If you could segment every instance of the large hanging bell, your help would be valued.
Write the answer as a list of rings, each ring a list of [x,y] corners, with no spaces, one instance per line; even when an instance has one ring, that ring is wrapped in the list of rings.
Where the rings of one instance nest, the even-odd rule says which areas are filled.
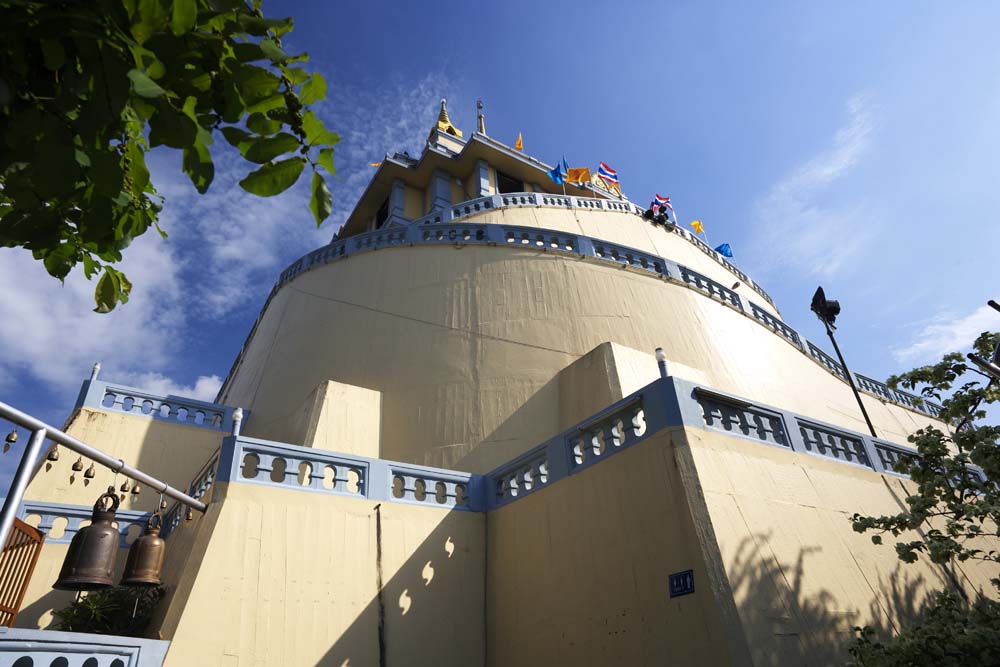
[[[94,505],[91,524],[80,529],[73,538],[68,550],[58,579],[52,588],[63,590],[86,591],[107,588],[113,585],[112,576],[121,539],[118,529],[113,525],[115,513],[119,506],[119,500],[112,487],[109,491],[101,495]]]
[[[149,519],[144,534],[135,540],[131,545],[121,583],[127,586],[157,586],[162,584],[160,576],[165,556],[165,541],[159,535],[162,524],[162,518],[159,512],[154,512]]]

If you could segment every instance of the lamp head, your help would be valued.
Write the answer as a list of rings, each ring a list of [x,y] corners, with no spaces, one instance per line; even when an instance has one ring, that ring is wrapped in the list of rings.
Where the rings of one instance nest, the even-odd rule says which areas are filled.
[[[841,307],[838,301],[834,300],[828,300],[822,287],[818,287],[812,299],[811,309],[817,316],[822,321],[829,326],[833,327],[836,317],[841,313]]]

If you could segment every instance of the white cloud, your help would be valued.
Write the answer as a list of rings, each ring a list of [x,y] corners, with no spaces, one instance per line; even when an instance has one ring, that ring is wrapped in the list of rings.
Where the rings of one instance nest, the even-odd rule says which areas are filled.
[[[308,209],[310,176],[308,168],[293,189],[270,199],[251,196],[239,187],[238,182],[252,167],[224,144],[216,152],[216,177],[207,194],[199,196],[178,168],[176,154],[164,150],[152,160],[154,182],[167,199],[161,222],[175,243],[182,244],[185,261],[185,282],[193,297],[189,305],[200,315],[220,319],[245,306],[262,302],[280,271],[298,257],[330,241],[375,173],[369,163],[381,161],[386,152],[405,151],[418,156],[437,114],[439,98],[447,96],[456,86],[446,74],[432,74],[413,84],[391,83],[362,87],[332,87],[331,100],[318,109],[328,126],[342,136],[334,152],[338,174],[327,180],[333,195],[333,213],[318,230]]]
[[[0,249],[0,285],[4,285],[4,297],[0,302],[0,350],[0,389],[10,390],[20,374],[51,388],[57,393],[71,393],[88,374],[92,363],[101,360],[106,369],[123,372],[141,368],[163,368],[170,363],[175,343],[185,324],[184,296],[173,248],[151,233],[139,238],[127,250],[120,268],[129,276],[134,286],[129,303],[106,315],[94,314],[93,291],[97,282],[84,280],[81,270],[73,271],[62,285],[45,272],[40,262],[33,260],[28,252],[20,249]]]
[[[189,357],[199,320],[221,321],[238,310],[262,303],[282,267],[302,254],[328,242],[375,172],[367,164],[380,160],[386,151],[406,150],[417,156],[437,114],[439,98],[454,93],[455,84],[444,74],[432,74],[412,85],[386,83],[360,88],[331,86],[331,112],[325,114],[328,126],[343,136],[335,155],[338,175],[329,183],[335,200],[332,217],[318,231],[308,209],[308,174],[293,190],[273,198],[253,197],[237,186],[250,167],[224,145],[217,152],[216,179],[206,196],[198,196],[181,170],[177,151],[157,151],[149,158],[154,183],[167,200],[160,222],[170,235],[166,242],[150,231],[126,250],[121,268],[134,284],[131,301],[105,316],[92,313],[95,283],[84,279],[78,267],[62,286],[22,249],[0,249],[0,323],[0,391],[8,393],[27,383],[42,387],[52,407],[70,402],[95,361],[102,361],[102,377],[159,392],[212,400],[222,380],[216,375],[202,375],[190,386],[177,381],[199,365]],[[233,333],[233,354],[246,331]],[[451,95],[449,108],[455,112],[461,107]]]
[[[833,207],[817,204],[818,196],[829,186],[856,166],[869,145],[875,127],[874,108],[864,96],[856,95],[847,102],[849,122],[834,135],[832,147],[801,165],[771,188],[766,195],[755,207],[752,249],[754,256],[768,259],[762,269],[766,274],[769,270],[787,272],[788,267],[807,275],[828,277],[849,263],[871,240],[870,228],[863,220],[864,206],[856,203]]]
[[[138,387],[157,395],[174,395],[209,402],[213,402],[222,384],[222,378],[214,374],[210,376],[199,376],[193,385],[180,385],[170,378],[156,372],[136,373],[127,373],[122,377],[114,378],[124,384]]]
[[[935,362],[949,352],[968,350],[979,334],[985,331],[997,331],[1000,327],[1000,313],[987,306],[982,306],[962,318],[947,312],[939,315],[921,329],[913,338],[910,343],[902,347],[895,348],[892,352],[897,361],[912,363]]]

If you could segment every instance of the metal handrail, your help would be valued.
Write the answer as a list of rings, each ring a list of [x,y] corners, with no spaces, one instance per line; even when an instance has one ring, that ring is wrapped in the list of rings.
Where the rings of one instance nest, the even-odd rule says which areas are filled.
[[[49,439],[89,459],[195,509],[203,512],[208,508],[205,504],[176,489],[156,478],[126,464],[123,460],[112,457],[92,447],[56,428],[5,403],[0,400],[0,417],[32,431],[32,435],[25,449],[0,512],[0,546],[5,544],[18,509],[31,478],[40,462],[40,456],[44,440]]]

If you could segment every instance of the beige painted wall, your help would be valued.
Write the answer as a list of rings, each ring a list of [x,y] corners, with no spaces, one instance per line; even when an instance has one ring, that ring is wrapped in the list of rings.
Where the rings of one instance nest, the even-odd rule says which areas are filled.
[[[673,372],[726,391],[860,431],[866,430],[849,387],[784,340],[752,319],[684,286],[604,264],[513,248],[420,246],[365,253],[304,273],[280,291],[271,302],[223,399],[225,403],[252,408],[243,432],[252,436],[284,441],[290,434],[272,425],[296,409],[318,383],[333,380],[382,392],[382,457],[483,473],[560,431],[558,372],[606,340],[650,354],[657,345],[665,348]],[[866,397],[871,415],[883,438],[899,441],[931,420],[922,415]]]
[[[411,220],[424,216],[425,208],[424,204],[425,198],[425,190],[410,186],[405,186],[404,195],[404,215]]]
[[[167,570],[178,591],[163,618],[159,633],[172,641],[165,666],[255,665],[282,666],[320,665],[361,667],[378,664],[378,605],[376,591],[376,520],[374,503],[338,496],[248,484],[218,484],[208,514],[173,534]],[[466,512],[450,512],[398,503],[381,504],[386,665],[481,665],[483,652],[484,564],[484,515]]]
[[[285,434],[283,442],[344,453],[378,458],[381,433],[381,393],[369,389],[331,381],[318,384],[290,414],[266,422],[262,421],[260,427],[266,425],[269,430]]]
[[[685,475],[700,482],[708,517],[698,520],[712,532],[736,602],[755,665],[843,664],[847,657],[842,648],[854,626],[872,625],[888,633],[899,627],[900,620],[910,619],[929,591],[949,587],[951,579],[945,570],[922,559],[912,566],[899,562],[888,535],[883,546],[872,545],[870,536],[853,532],[849,518],[854,512],[877,515],[899,512],[909,481],[854,466],[689,427],[685,432],[688,451],[678,456]],[[993,594],[990,568],[968,563],[954,570],[954,576],[970,594],[981,591]]]
[[[732,287],[740,278],[682,237],[633,214],[543,207],[511,207],[493,210],[467,217],[468,222],[506,224],[557,230],[580,234],[658,255],[682,264],[728,287]],[[780,316],[778,312],[750,287],[742,284],[735,291],[745,300],[750,300],[773,314]]]
[[[185,491],[192,479],[220,445],[224,432],[128,415],[100,409],[82,408],[72,416],[65,430],[70,435],[103,452]],[[72,466],[79,456],[61,447],[59,461],[46,461],[31,482],[25,494],[26,499],[92,506],[98,497],[114,482],[117,490],[125,478],[100,465],[95,465],[95,476],[90,481],[83,476],[91,461],[84,459],[84,471],[74,472]],[[157,506],[159,498],[150,488],[142,486],[139,496],[127,493],[121,507],[128,510],[151,511]]]
[[[749,665],[732,603],[726,604],[726,591],[714,582],[703,558],[691,514],[673,456],[670,432],[664,431],[589,469],[492,512],[488,520],[488,577],[487,590],[488,666],[609,665]],[[670,599],[668,585],[669,574],[694,570],[695,593]]]

